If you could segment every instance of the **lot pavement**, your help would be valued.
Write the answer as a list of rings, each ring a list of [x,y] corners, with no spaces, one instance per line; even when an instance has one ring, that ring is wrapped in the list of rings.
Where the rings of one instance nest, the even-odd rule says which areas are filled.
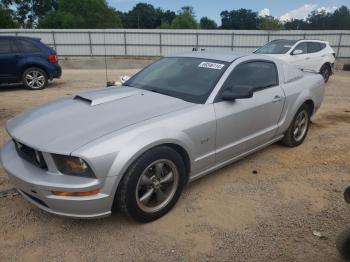
[[[177,205],[169,214],[155,222],[144,224],[139,224],[129,220],[118,214],[100,220],[75,220],[54,216],[43,211],[28,203],[19,196],[0,198],[0,261],[118,261],[122,260],[171,261],[341,261],[335,248],[336,235],[350,225],[350,207],[343,202],[342,193],[345,187],[350,185],[350,72],[337,71],[327,85],[325,101],[315,118],[304,144],[299,147],[291,149],[275,144],[238,162],[190,184],[185,190]],[[47,89],[40,91],[25,90],[20,87],[0,87],[0,146],[9,138],[4,128],[5,121],[20,112],[63,96],[103,86],[105,82],[105,72],[101,70],[71,70],[64,70],[62,79],[53,82]],[[0,191],[12,188],[3,170],[0,167]],[[135,69],[120,70],[114,69],[109,72],[109,79],[117,79],[118,75],[135,73]],[[319,231],[323,237],[314,236],[313,231]]]

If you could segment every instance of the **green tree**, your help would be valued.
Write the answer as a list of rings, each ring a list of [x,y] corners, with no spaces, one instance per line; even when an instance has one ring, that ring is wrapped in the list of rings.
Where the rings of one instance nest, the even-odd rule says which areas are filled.
[[[127,13],[123,16],[123,23],[125,28],[132,28],[149,29],[156,28],[160,26],[160,20],[158,19],[158,15],[157,10],[152,6],[154,5],[143,3],[139,3],[135,6],[134,6],[132,10]]]
[[[350,30],[350,10],[349,8],[345,6],[341,6],[341,7],[334,11],[335,12],[331,15],[330,20],[331,20],[329,24],[330,24],[331,29],[344,30]]]
[[[159,27],[161,28],[168,27],[169,29],[170,25],[176,16],[175,12],[170,10],[163,11],[161,8],[156,8],[158,20],[157,23],[157,28]]]
[[[293,19],[284,23],[284,28],[287,30],[301,30],[305,28],[305,23],[307,23],[303,20],[299,19]]]
[[[181,7],[181,10],[177,12],[181,14],[182,13],[188,13],[194,18],[195,18],[195,14],[194,9],[192,6],[185,6]]]
[[[198,25],[196,19],[195,21],[194,15],[195,15],[192,7],[188,6],[184,6],[186,7],[182,7],[177,16],[175,17],[170,26],[171,29],[198,29]]]
[[[346,6],[342,6],[337,9],[332,13],[327,12],[324,10],[318,10],[311,12],[305,22],[301,23],[300,29],[307,30],[350,30],[350,10]]]
[[[306,21],[308,22],[305,25],[305,29],[313,30],[322,29],[331,29],[330,22],[331,14],[323,10],[317,11],[319,10],[315,10],[310,13]]]
[[[50,12],[41,19],[39,21],[39,28],[76,28],[80,29],[87,28],[122,28],[122,23],[118,13],[115,9],[108,6],[106,0],[86,0],[82,1],[78,0],[59,0],[58,9]]]
[[[57,10],[58,6],[58,0],[2,0],[4,6],[8,7],[10,6],[15,9],[14,15],[19,24],[23,28],[32,28],[36,27],[38,20],[42,18],[46,13],[53,10]]]
[[[220,13],[222,24],[221,28],[224,29],[257,29],[258,19],[258,12],[253,12],[252,10],[248,9],[240,9],[236,10],[228,11],[226,10]]]
[[[0,28],[18,28],[19,26],[18,22],[15,19],[13,11],[0,5]]]
[[[217,25],[215,21],[210,19],[207,17],[202,17],[200,20],[200,28],[203,29],[216,29],[217,27]]]
[[[186,12],[178,15],[177,15],[173,21],[170,26],[171,29],[197,29],[198,27],[198,25],[196,21],[189,13]]]
[[[280,30],[284,29],[284,27],[282,23],[277,19],[272,16],[266,16],[264,17],[260,17],[259,20],[258,28],[262,30]]]

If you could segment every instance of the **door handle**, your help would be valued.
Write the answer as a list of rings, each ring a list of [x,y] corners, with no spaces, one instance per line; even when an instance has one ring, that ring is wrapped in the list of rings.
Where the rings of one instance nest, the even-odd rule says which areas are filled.
[[[282,97],[278,95],[277,95],[273,98],[272,102],[274,103],[278,102],[282,100]]]
[[[305,60],[310,60],[310,57],[306,57]]]

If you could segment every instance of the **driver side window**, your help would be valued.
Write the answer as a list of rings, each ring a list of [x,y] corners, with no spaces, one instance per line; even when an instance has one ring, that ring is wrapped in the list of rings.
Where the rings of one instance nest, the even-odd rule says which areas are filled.
[[[278,76],[276,67],[273,62],[263,61],[253,61],[249,62],[244,62],[236,66],[228,77],[223,86],[221,93],[225,90],[230,89],[236,93],[240,92],[242,86],[247,86],[253,88],[254,92],[260,90],[278,85]],[[218,101],[222,101],[220,94]]]
[[[269,62],[261,61],[254,61],[252,62],[245,62],[235,67],[235,68],[226,81],[225,87],[229,87],[233,88],[236,86],[248,86],[252,87],[256,91],[266,88],[278,85],[278,80],[276,67],[273,63]]]

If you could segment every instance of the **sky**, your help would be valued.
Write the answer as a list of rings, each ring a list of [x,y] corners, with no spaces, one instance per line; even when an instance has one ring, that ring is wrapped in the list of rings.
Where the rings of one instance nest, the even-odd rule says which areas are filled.
[[[304,19],[312,11],[316,9],[324,9],[327,11],[331,12],[342,5],[346,5],[350,8],[350,4],[349,0],[320,0],[308,2],[307,0],[294,0],[290,1],[282,0],[145,0],[141,1],[135,0],[107,0],[109,4],[118,10],[123,12],[128,11],[139,2],[143,2],[151,4],[156,7],[160,7],[165,10],[169,9],[177,12],[183,6],[189,5],[194,7],[195,14],[198,21],[201,17],[206,16],[216,21],[220,25],[221,23],[220,12],[224,10],[230,10],[242,8],[251,9],[254,11],[258,11],[260,15],[271,15],[277,17],[281,20],[285,21],[293,18]]]

